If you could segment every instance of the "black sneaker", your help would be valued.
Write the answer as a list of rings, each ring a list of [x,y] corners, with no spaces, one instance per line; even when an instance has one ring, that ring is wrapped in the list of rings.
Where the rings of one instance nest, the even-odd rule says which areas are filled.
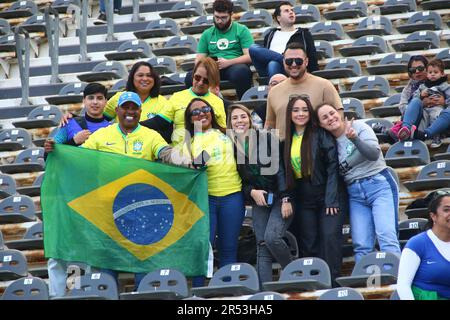
[[[430,148],[434,149],[438,148],[442,145],[442,141],[441,140],[440,135],[435,135],[434,137],[433,135],[431,146],[430,144]]]
[[[424,141],[428,138],[426,133],[424,131],[416,130],[415,130],[413,135],[413,139],[417,139],[423,141]]]
[[[97,19],[97,20],[94,21],[94,25],[101,25],[106,24],[106,14],[101,12]]]

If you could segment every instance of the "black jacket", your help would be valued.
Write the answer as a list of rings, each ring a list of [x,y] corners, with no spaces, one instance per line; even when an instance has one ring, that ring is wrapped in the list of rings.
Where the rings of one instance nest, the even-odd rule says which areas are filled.
[[[295,33],[291,37],[288,41],[287,45],[293,42],[297,42],[301,44],[305,47],[307,56],[309,61],[308,68],[308,72],[311,73],[314,71],[319,70],[319,66],[318,64],[316,50],[312,36],[308,29],[301,28],[299,27]],[[281,29],[278,28],[271,28],[264,38],[264,47],[269,48],[274,35],[276,31]]]

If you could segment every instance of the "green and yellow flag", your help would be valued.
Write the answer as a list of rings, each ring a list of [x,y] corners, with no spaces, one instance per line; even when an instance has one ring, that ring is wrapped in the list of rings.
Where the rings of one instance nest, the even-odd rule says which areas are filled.
[[[95,267],[132,272],[149,272],[161,268],[176,268],[187,276],[206,275],[209,249],[209,221],[207,179],[206,172],[162,164],[115,154],[63,145],[56,145],[55,150],[48,156],[45,176],[41,190],[41,199],[44,221],[44,238],[45,256],[70,261],[84,262]]]

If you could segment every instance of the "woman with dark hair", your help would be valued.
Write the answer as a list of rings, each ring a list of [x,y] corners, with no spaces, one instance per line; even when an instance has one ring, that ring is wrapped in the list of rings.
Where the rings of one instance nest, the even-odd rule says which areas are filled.
[[[296,206],[294,218],[290,228],[297,238],[304,257],[319,257],[325,260],[329,265],[333,280],[340,275],[340,270],[342,262],[342,228],[343,220],[342,207],[338,193],[338,161],[336,143],[331,135],[318,126],[311,103],[307,95],[291,95],[287,106],[286,119],[286,135],[283,152],[285,165],[287,186],[289,190],[294,189]]]
[[[194,161],[206,153],[208,156],[204,159],[208,180],[209,211],[210,217],[210,241],[213,246],[215,241],[219,256],[219,267],[237,262],[238,237],[245,213],[244,200],[241,179],[238,173],[233,153],[233,144],[230,138],[226,135],[216,119],[215,110],[207,101],[200,98],[194,98],[188,103],[184,115],[184,123],[186,131],[184,148]],[[194,277],[193,286],[202,286],[204,282],[204,277]]]
[[[446,300],[450,299],[450,193],[437,191],[436,195],[430,203],[429,208],[429,229],[409,239],[402,253],[399,267],[397,285],[397,291],[401,300]]]
[[[123,91],[129,91],[137,93],[141,99],[142,105],[141,121],[153,118],[157,114],[166,106],[168,102],[166,98],[159,94],[161,82],[159,76],[148,62],[141,61],[134,64],[130,70],[125,90]],[[109,99],[105,108],[104,113],[110,120],[116,118],[116,114],[115,110],[120,96],[123,92],[117,92],[117,93]]]
[[[289,194],[286,189],[284,165],[279,150],[279,141],[277,137],[264,130],[254,130],[252,123],[250,111],[244,106],[239,104],[230,105],[227,123],[229,129],[228,134],[234,143],[235,155],[237,162],[237,168],[242,181],[245,199],[252,207],[252,219],[257,245],[257,270],[260,284],[273,280],[272,275],[272,263],[274,258],[283,268],[292,261],[289,247],[283,239],[292,220],[293,214],[292,204],[287,201]]]

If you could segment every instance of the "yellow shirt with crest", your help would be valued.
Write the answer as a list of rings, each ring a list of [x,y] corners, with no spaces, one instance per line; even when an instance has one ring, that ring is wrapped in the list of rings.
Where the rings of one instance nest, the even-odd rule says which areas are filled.
[[[294,174],[295,178],[298,179],[302,178],[301,169],[301,147],[303,135],[299,135],[296,133],[294,133],[292,138],[291,151],[291,164]]]

